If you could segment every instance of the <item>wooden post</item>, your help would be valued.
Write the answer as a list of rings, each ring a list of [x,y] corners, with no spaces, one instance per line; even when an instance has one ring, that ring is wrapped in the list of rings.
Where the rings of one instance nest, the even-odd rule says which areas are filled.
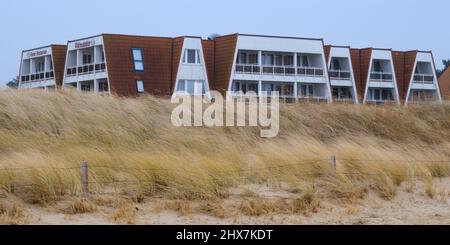
[[[336,155],[332,155],[331,158],[331,165],[334,171],[338,170],[337,169],[336,162]]]
[[[83,192],[85,195],[89,194],[88,177],[88,166],[87,161],[84,160],[82,163],[82,176],[81,174],[82,186]]]

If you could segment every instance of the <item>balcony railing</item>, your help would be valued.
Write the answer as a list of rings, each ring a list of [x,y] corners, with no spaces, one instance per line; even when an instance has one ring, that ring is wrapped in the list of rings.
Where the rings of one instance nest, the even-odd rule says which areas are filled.
[[[33,82],[48,80],[55,78],[54,77],[54,71],[52,70],[49,71],[36,73],[32,74],[22,75],[21,77],[21,81],[22,83]]]
[[[275,75],[288,76],[292,76],[296,75],[303,76],[324,77],[324,71],[322,68],[312,67],[305,67],[285,66],[281,66],[263,65],[261,66],[257,64],[237,64],[235,68],[235,72],[241,74],[256,74]]]
[[[263,74],[280,75],[284,75],[284,76],[288,75],[293,76],[291,75],[295,75],[295,67],[291,66],[263,66],[262,68]]]
[[[315,103],[325,103],[329,102],[327,97],[315,96],[311,96],[307,97],[303,96],[287,95],[280,95],[278,96],[279,102],[286,103],[304,102]],[[267,102],[269,102],[270,103],[272,98],[270,93],[268,93],[264,95],[260,95],[254,94],[255,95],[237,94],[233,93],[232,95],[231,93],[232,98],[240,100],[255,98],[256,99],[266,98]]]
[[[298,67],[297,70],[297,74],[303,76],[307,76],[320,77],[324,76],[324,71],[322,68],[312,67]]]
[[[106,64],[104,63],[99,63],[95,64],[91,63],[92,64],[85,64],[81,66],[76,66],[68,67],[66,70],[66,75],[69,76],[83,75],[87,74],[91,74],[100,72],[104,72],[106,69]]]
[[[392,99],[382,100],[368,99],[364,102],[367,104],[371,104],[375,105],[382,104],[394,104],[398,103],[394,100]]]
[[[432,74],[414,74],[414,77],[413,81],[414,83],[423,84],[433,84],[434,80],[434,75]]]
[[[351,72],[346,70],[330,70],[329,74],[330,78],[330,79],[337,80],[350,80],[351,78]]]
[[[260,66],[257,64],[237,64],[235,69],[237,73],[257,74],[260,74],[261,70]]]
[[[392,82],[393,80],[393,75],[392,73],[378,72],[371,72],[370,75],[370,80],[372,80],[382,82]]]

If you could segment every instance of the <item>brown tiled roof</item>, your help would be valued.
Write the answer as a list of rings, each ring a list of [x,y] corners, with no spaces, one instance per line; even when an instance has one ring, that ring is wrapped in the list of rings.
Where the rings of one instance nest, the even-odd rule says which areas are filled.
[[[169,38],[159,37],[129,36],[127,35],[103,34],[105,53],[110,84],[112,93],[122,96],[133,96],[137,94],[136,81],[141,79],[144,83],[144,88],[146,92],[156,95],[167,95],[171,94],[172,62],[172,43],[173,39]],[[143,57],[144,68],[143,72],[134,71],[132,48],[141,48]]]
[[[234,57],[236,49],[238,34],[232,34],[234,35],[222,36],[218,37],[214,40],[215,44],[215,48],[214,77],[215,89],[225,94],[228,89],[231,74],[232,70],[232,66],[234,62]]]
[[[52,51],[53,67],[55,80],[56,88],[61,88],[63,81],[64,73],[66,58],[67,49],[67,45],[51,45]]]

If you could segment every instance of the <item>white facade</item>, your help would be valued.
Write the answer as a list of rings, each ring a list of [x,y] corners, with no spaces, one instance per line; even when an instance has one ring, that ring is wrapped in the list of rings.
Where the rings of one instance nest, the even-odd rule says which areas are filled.
[[[32,50],[23,51],[19,75],[19,82],[18,89],[37,89],[54,90],[56,86],[53,64],[52,50],[51,46],[47,46],[49,47],[45,47]]]
[[[408,89],[405,101],[405,105],[412,103],[417,103],[429,101],[436,101],[441,102],[442,100],[437,79],[436,70],[431,52],[418,52],[416,58],[410,81],[404,81],[408,83]]]
[[[261,96],[266,92],[269,96],[272,91],[278,91],[281,98],[294,101],[303,100],[331,101],[331,94],[324,52],[323,43],[322,39],[307,39],[283,37],[243,35],[238,35],[237,43],[228,90],[232,95],[236,95],[240,92],[246,93],[252,91]]]
[[[397,82],[392,55],[392,51],[390,50],[373,49],[371,53],[371,57],[370,61],[366,87],[364,99],[364,103],[393,103],[400,104],[399,91],[398,93]]]
[[[202,95],[209,92],[209,84],[206,67],[205,57],[203,51],[202,42],[201,38],[189,37],[185,37],[183,43],[182,52],[180,57],[176,80],[176,82],[173,96],[183,94],[198,95]]]
[[[67,88],[71,87],[75,88],[79,91],[90,91],[95,93],[110,94],[110,89],[104,48],[103,41],[103,35],[74,41],[69,41],[68,43],[65,67],[64,74],[63,87]]]
[[[330,51],[328,63],[329,74],[332,93],[334,103],[335,102],[346,102],[348,101],[357,104],[359,103],[355,80],[352,63],[350,51],[350,47],[341,47],[331,46]]]

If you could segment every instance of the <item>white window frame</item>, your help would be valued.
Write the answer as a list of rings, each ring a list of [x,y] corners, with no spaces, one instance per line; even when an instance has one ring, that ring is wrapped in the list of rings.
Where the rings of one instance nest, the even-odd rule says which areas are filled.
[[[197,96],[198,95],[202,95],[206,94],[206,89],[207,89],[206,85],[206,81],[204,80],[183,79],[180,79],[177,84],[176,91],[176,93],[179,93],[193,95]],[[194,93],[192,93],[192,94],[188,92],[188,84],[189,82],[193,82],[194,84]],[[198,92],[200,91],[196,91],[198,87],[197,87],[200,82],[202,85],[200,93]],[[180,83],[182,83],[184,84],[183,88],[185,89],[181,90],[178,90]]]
[[[141,94],[145,92],[144,81],[142,80],[136,80],[136,90],[138,94]]]
[[[186,48],[184,51],[182,62],[183,64],[187,64],[194,65],[202,64],[202,61],[200,55],[200,50],[196,49],[192,49]],[[194,51],[195,53],[195,63],[189,63],[188,60],[188,52],[190,51]]]

